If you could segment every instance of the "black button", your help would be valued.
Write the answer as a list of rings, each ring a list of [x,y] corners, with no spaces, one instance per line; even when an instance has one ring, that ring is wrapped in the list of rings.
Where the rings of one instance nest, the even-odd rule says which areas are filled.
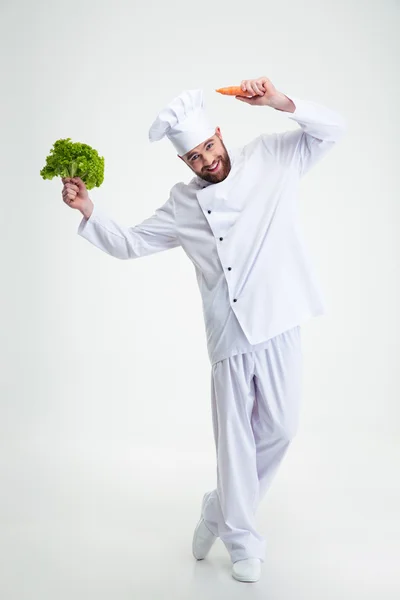
[[[229,272],[231,269],[231,267],[228,267]]]
[[[211,214],[211,210],[208,210],[208,214]]]
[[[232,300],[235,302],[238,300],[236,299]]]
[[[223,237],[220,237],[219,240],[222,241],[223,239]]]

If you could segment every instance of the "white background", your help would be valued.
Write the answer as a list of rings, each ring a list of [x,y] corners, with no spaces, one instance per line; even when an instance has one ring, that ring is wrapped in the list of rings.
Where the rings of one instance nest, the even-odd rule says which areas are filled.
[[[1,1],[1,67],[1,390],[0,441],[1,596],[6,600],[165,598],[178,599],[253,597],[290,600],[399,598],[400,590],[398,571],[400,534],[398,336],[399,114],[399,2],[290,1],[216,2],[41,1]],[[297,123],[268,107],[253,107],[215,93],[214,89],[264,75],[282,92],[318,102],[343,114],[349,129],[343,141],[302,179],[300,197],[303,229],[328,306],[328,314],[302,326],[304,365],[303,411],[300,429],[258,514],[259,529],[267,537],[267,555],[260,583],[244,584],[231,579],[228,554],[219,539],[206,560],[197,563],[191,555],[192,532],[198,519],[202,494],[217,484],[210,407],[210,373],[200,299],[193,267],[181,248],[133,261],[117,261],[76,234],[82,215],[61,202],[62,180],[45,181],[38,175],[55,140],[66,137],[93,145],[105,159],[105,183],[91,191],[91,200],[122,224],[138,224],[166,201],[173,183],[193,177],[167,139],[150,145],[147,131],[160,109],[184,89],[203,88],[210,117],[220,126],[226,146],[240,146],[263,132],[297,128]]]

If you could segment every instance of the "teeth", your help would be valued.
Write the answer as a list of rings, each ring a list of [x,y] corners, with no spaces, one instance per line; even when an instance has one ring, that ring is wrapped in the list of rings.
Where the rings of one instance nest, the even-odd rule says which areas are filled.
[[[215,170],[215,169],[218,165],[218,163],[216,163],[213,168],[209,168],[208,170]]]

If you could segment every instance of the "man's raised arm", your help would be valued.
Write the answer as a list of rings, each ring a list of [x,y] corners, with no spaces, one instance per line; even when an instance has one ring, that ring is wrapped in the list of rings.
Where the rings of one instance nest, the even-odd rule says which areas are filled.
[[[342,138],[346,132],[346,123],[344,118],[338,113],[333,110],[315,102],[302,99],[292,95],[286,98],[294,105],[295,110],[290,109],[291,104],[287,104],[287,112],[284,107],[285,105],[282,99],[282,108],[274,107],[281,111],[300,125],[300,129],[262,135],[262,139],[268,148],[278,159],[280,163],[296,169],[300,176],[304,175],[308,170],[331,150]]]
[[[295,169],[300,176],[304,175],[308,170],[341,140],[346,131],[346,122],[343,116],[333,110],[315,102],[304,100],[296,96],[287,95],[276,89],[273,84],[266,76],[257,79],[245,80],[241,81],[242,96],[235,97],[242,102],[257,106],[267,106],[282,112],[295,121],[300,125],[300,129],[277,133],[264,134],[260,136],[266,147],[282,165]]]

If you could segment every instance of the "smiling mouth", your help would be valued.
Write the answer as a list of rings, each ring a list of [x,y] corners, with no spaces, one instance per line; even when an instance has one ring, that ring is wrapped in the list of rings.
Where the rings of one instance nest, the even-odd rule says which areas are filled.
[[[214,167],[215,168],[208,168],[207,171],[210,172],[214,172],[219,168],[220,162],[219,160]]]

